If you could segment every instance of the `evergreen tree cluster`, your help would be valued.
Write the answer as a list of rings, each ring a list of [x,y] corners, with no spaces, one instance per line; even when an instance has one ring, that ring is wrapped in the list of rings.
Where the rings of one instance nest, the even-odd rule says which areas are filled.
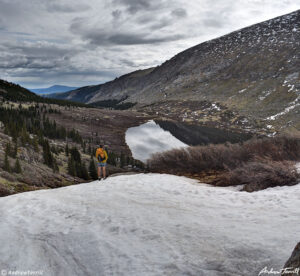
[[[30,106],[29,108],[23,108],[20,105],[18,109],[10,108],[0,107],[0,118],[4,125],[4,132],[12,137],[15,142],[19,136],[21,138],[21,142],[24,147],[27,144],[33,144],[32,138],[31,140],[29,133],[34,134],[41,138],[47,137],[51,139],[63,139],[70,138],[74,142],[78,143],[82,143],[82,138],[79,133],[79,132],[74,129],[68,130],[62,126],[57,126],[56,121],[50,121],[45,115],[45,110],[46,106],[39,107],[38,105],[34,106]]]
[[[70,175],[85,179],[86,180],[90,179],[89,178],[88,172],[85,164],[81,159],[81,155],[77,148],[75,147],[73,147],[69,150],[68,151],[69,156],[68,163],[68,172]]]
[[[51,151],[50,144],[49,146],[49,142],[46,138],[42,143],[43,151],[43,156],[44,162],[48,167],[52,168],[54,172],[58,172],[59,170],[59,168],[56,160]]]
[[[17,145],[16,143],[13,149],[10,143],[7,143],[6,146],[5,151],[5,155],[3,167],[4,170],[10,173],[12,172],[19,173],[17,174],[22,173],[22,169],[18,158],[17,155]],[[14,167],[12,169],[11,167],[8,156],[9,157],[16,159]]]

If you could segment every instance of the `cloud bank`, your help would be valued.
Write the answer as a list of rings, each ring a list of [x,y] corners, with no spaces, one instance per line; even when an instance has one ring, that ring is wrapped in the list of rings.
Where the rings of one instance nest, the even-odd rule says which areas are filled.
[[[161,0],[105,0],[101,1],[93,0],[88,1],[54,0],[0,0],[0,78],[15,82],[28,87],[44,87],[54,84],[62,84],[74,86],[80,86],[105,82],[125,73],[135,70],[155,66],[163,62],[179,52],[200,43],[243,27],[300,9],[300,2],[289,0],[219,0],[213,1],[205,0],[191,1],[175,0],[171,1]]]

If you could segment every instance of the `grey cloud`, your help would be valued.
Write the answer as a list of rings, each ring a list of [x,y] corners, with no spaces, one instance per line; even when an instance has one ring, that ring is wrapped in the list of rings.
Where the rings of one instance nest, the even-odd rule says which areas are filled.
[[[170,19],[163,19],[155,24],[149,24],[148,30],[139,31],[141,30],[122,31],[113,29],[108,29],[93,27],[89,27],[87,30],[86,18],[75,18],[73,22],[70,27],[71,32],[75,34],[80,35],[83,39],[87,41],[92,45],[100,46],[123,45],[132,45],[155,44],[162,43],[170,41],[174,41],[179,40],[185,37],[185,36],[179,33],[166,35],[162,34],[154,35],[151,31],[159,29],[170,24]]]
[[[75,53],[79,53],[80,50],[74,47],[63,47],[59,45],[51,43],[37,43],[30,42],[22,43],[14,42],[16,43],[9,42],[11,43],[6,42],[1,45],[0,64],[0,68],[3,69],[55,69],[64,68],[70,59]]]
[[[169,18],[163,18],[159,20],[155,23],[150,26],[150,29],[153,30],[158,30],[170,25],[173,23],[173,20]]]
[[[92,43],[98,45],[132,45],[151,44],[164,43],[162,42],[173,41],[178,40],[183,38],[184,36],[179,34],[177,35],[172,35],[159,37],[147,36],[147,34],[127,34],[123,33],[111,35],[106,35],[102,33],[94,32],[95,33],[91,32],[85,37]]]
[[[12,62],[11,63],[11,59],[6,61],[4,60],[1,61],[0,66],[1,69],[13,69],[15,68],[22,69],[26,68],[31,69],[50,69],[55,68],[57,64],[54,62],[36,59],[31,58],[27,58],[23,59],[14,57],[14,61]]]
[[[132,60],[126,59],[121,59],[120,61],[121,63],[126,65],[127,66],[132,67],[136,67],[135,61],[134,63]]]
[[[218,28],[222,27],[223,24],[224,23],[212,18],[207,18],[209,19],[204,19],[203,22],[205,26],[211,27]]]
[[[152,3],[156,1],[140,0],[114,0],[113,2],[116,4],[125,6],[127,11],[131,14],[134,14],[141,10],[146,10],[150,9],[153,4]]]
[[[117,77],[115,73],[111,71],[95,70],[81,70],[81,71],[76,68],[66,70],[62,72],[59,70],[47,70],[47,68],[40,68],[40,70],[30,70],[19,72],[19,71],[11,73],[11,76],[16,77],[41,77],[41,73],[42,73],[42,77],[46,78],[53,77],[58,77],[62,78],[67,76],[70,77],[74,77],[78,78],[78,76],[95,76],[108,78],[112,78]]]
[[[143,14],[139,16],[134,20],[139,24],[147,24],[155,21],[156,19],[156,15],[150,14]]]
[[[24,32],[14,32],[8,31],[4,29],[1,29],[1,27],[0,27],[0,31],[5,32],[7,34],[9,34],[19,36],[33,36],[33,34]]]
[[[50,2],[46,2],[46,6],[48,11],[53,12],[57,12],[70,13],[86,11],[90,9],[91,9],[91,7],[85,4],[78,4],[74,3],[70,4],[58,2],[54,2],[48,1]]]
[[[117,10],[112,11],[112,13],[111,13],[114,19],[117,20],[121,17],[122,13],[122,11],[117,9]]]
[[[28,44],[14,43],[16,44],[10,43],[5,43],[1,46],[5,47],[6,51],[10,53],[13,53],[17,55],[22,55],[30,57],[32,56],[41,58],[41,57],[46,59],[58,57],[60,58],[64,57],[68,55],[73,55],[81,51],[75,47],[68,47],[64,48],[56,45],[54,44],[40,44],[40,46],[37,42],[36,44],[32,43]]]
[[[179,18],[182,18],[187,16],[187,11],[185,9],[181,8],[177,8],[177,9],[172,10],[171,15]]]

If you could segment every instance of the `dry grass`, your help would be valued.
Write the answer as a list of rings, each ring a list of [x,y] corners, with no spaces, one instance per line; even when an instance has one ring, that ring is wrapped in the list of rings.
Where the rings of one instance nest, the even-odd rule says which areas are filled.
[[[269,187],[295,184],[299,176],[292,165],[291,161],[300,161],[300,136],[279,136],[274,138],[252,139],[242,144],[227,144],[191,147],[184,149],[177,149],[157,154],[155,154],[148,162],[149,171],[155,172],[177,174],[183,175],[202,174],[206,172],[216,171],[216,177],[213,183],[224,186],[242,184],[246,184],[245,189],[251,191]]]

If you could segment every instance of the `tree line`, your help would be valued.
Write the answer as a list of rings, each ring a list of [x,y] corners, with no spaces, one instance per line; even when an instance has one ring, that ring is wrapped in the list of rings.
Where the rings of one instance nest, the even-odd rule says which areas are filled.
[[[3,167],[6,171],[20,173],[22,170],[18,156],[18,146],[28,147],[32,147],[34,151],[39,152],[41,146],[44,163],[49,167],[55,172],[59,172],[59,167],[55,156],[64,150],[68,158],[68,173],[73,176],[79,177],[85,179],[97,179],[97,172],[94,157],[96,149],[92,144],[91,139],[83,140],[79,132],[74,129],[67,130],[65,127],[59,125],[54,121],[49,120],[45,113],[61,113],[57,109],[38,104],[23,108],[21,103],[18,107],[8,106],[0,106],[0,115],[1,121],[4,125],[4,133],[12,137],[12,144],[9,142],[6,147],[4,163]],[[123,168],[127,166],[137,167],[143,169],[145,168],[143,163],[129,156],[127,156],[122,152],[118,154],[113,151],[108,151],[108,164]],[[86,166],[77,147],[69,148],[68,143],[65,149],[53,146],[50,146],[49,139],[59,139],[64,140],[68,139],[74,143],[81,145],[83,153],[88,154],[91,156],[88,168]],[[15,159],[15,163],[13,167],[10,166],[9,157]]]

